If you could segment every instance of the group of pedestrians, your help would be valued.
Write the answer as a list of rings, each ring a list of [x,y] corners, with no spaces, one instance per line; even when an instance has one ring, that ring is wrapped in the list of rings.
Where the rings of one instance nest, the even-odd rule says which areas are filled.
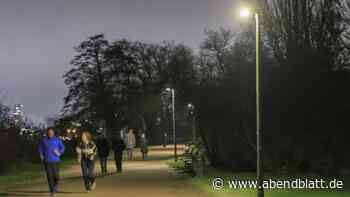
[[[126,148],[128,153],[128,159],[133,161],[133,154],[136,143],[136,138],[133,129],[130,129],[124,139],[120,137],[114,138],[112,140],[112,144],[110,145],[109,141],[105,135],[101,135],[95,142],[92,135],[90,132],[83,132],[79,141],[76,147],[77,156],[77,160],[80,164],[82,172],[82,175],[86,192],[96,189],[95,170],[95,158],[99,157],[102,175],[107,175],[108,173],[107,166],[110,149],[113,149],[117,172],[118,173],[122,173],[123,152]],[[55,136],[55,132],[53,128],[48,128],[46,135],[41,141],[39,145],[39,154],[45,168],[50,192],[51,196],[55,196],[59,191],[59,164],[61,161],[61,155],[65,152],[65,147],[63,141],[59,137]],[[143,133],[140,140],[140,145],[143,159],[147,160],[148,145],[148,141]]]

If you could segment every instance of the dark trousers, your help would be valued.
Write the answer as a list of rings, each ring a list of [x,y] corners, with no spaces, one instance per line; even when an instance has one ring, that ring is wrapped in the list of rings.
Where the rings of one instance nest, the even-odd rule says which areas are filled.
[[[90,190],[91,189],[91,185],[95,182],[95,176],[94,172],[95,166],[95,161],[93,160],[86,159],[82,159],[81,161],[81,165],[83,177],[86,190]]]
[[[147,152],[142,152],[142,156],[143,160],[147,160],[148,159],[148,155]]]
[[[100,155],[100,160],[101,170],[102,174],[107,174],[107,157],[101,157]]]
[[[44,165],[48,182],[50,192],[53,193],[53,192],[57,192],[59,180],[59,164],[57,163],[44,162]]]
[[[116,164],[117,172],[122,172],[122,164],[123,156],[123,152],[115,152],[115,160]]]

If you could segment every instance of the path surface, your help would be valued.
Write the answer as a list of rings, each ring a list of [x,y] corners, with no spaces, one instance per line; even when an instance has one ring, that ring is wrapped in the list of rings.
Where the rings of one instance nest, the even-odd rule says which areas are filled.
[[[60,188],[61,192],[56,196],[61,197],[78,197],[82,196],[87,197],[113,197],[117,196],[126,197],[138,197],[136,196],[149,197],[205,197],[205,194],[193,188],[189,182],[183,177],[181,177],[173,172],[166,164],[166,160],[171,158],[173,153],[173,149],[164,149],[160,147],[152,147],[150,150],[150,161],[141,161],[140,154],[136,154],[135,161],[128,161],[124,162],[124,170],[122,174],[111,174],[107,176],[97,178],[97,185],[96,189],[90,193],[85,193],[82,180],[80,176],[80,169],[78,165],[66,170],[62,174]],[[36,183],[16,188],[8,188],[5,196],[22,196],[33,197],[48,196],[47,184],[42,180]],[[109,172],[114,172],[115,168],[114,161],[109,161]],[[100,166],[98,164],[95,171],[100,172]]]

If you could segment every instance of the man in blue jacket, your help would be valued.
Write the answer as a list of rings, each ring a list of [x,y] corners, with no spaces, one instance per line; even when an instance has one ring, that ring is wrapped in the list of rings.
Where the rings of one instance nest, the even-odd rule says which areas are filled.
[[[45,169],[47,176],[48,183],[51,196],[56,196],[54,195],[58,192],[59,174],[59,163],[61,162],[60,157],[64,152],[65,148],[63,143],[61,139],[58,137],[56,137],[53,128],[48,128],[47,131],[47,136],[44,137],[41,141],[39,145],[39,151],[40,157],[44,164]]]

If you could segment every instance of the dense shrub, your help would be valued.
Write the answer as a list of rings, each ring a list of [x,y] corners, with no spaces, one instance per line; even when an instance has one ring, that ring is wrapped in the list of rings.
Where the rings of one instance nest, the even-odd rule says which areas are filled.
[[[0,145],[1,143],[0,153],[1,157],[0,158],[0,173],[4,173],[9,166],[13,163],[16,162],[18,150],[17,144],[19,143],[16,137],[16,133],[12,130],[8,130],[6,131],[1,131],[0,134]]]

